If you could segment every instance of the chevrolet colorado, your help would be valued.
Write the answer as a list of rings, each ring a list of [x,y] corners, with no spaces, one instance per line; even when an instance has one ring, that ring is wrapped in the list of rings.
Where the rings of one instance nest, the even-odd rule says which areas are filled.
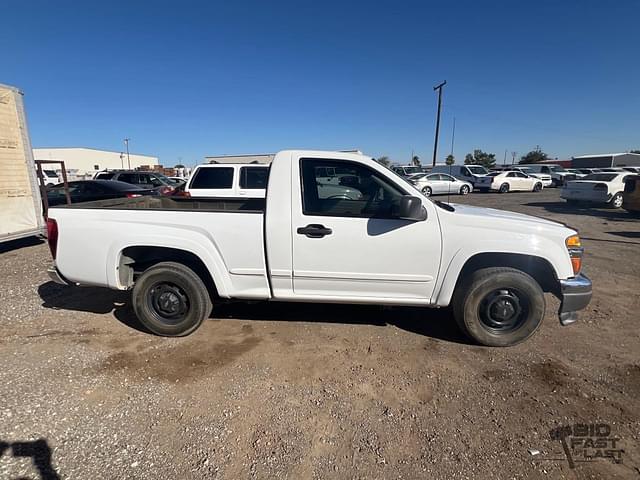
[[[141,323],[154,333],[167,336],[189,335],[211,314],[213,302],[234,299],[452,307],[453,316],[462,330],[478,343],[489,346],[512,346],[530,337],[539,328],[545,313],[545,292],[551,292],[562,300],[558,315],[562,325],[572,324],[591,299],[591,281],[580,273],[583,249],[576,231],[560,223],[512,212],[438,202],[421,195],[411,184],[367,156],[352,153],[296,150],[279,152],[271,164],[265,198],[213,198],[147,197],[108,200],[52,207],[48,219],[48,239],[55,262],[49,273],[56,282],[131,290],[133,307]]]

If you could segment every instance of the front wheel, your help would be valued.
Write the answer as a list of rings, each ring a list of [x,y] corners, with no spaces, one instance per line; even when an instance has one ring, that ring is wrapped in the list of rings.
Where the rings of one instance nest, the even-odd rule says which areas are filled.
[[[460,194],[463,195],[467,195],[470,191],[470,189],[468,185],[463,185],[460,189]]]
[[[610,206],[613,208],[621,208],[623,204],[623,197],[622,193],[618,192],[613,197],[610,201]]]
[[[527,273],[511,268],[485,268],[474,272],[457,287],[452,300],[454,317],[461,330],[468,336],[480,344],[487,346],[511,346],[522,342],[532,336],[540,326],[544,316],[545,308],[544,294],[538,283]]]
[[[428,197],[431,196],[432,192],[432,189],[429,187],[425,187],[422,189],[422,193],[426,196]]]
[[[141,323],[149,330],[157,335],[174,337],[185,336],[195,331],[210,314],[212,310],[212,302],[207,288],[200,277],[192,270],[184,265],[174,262],[161,262],[146,270],[137,280],[132,293],[133,307],[136,314]]]
[[[535,184],[533,188],[533,192],[540,192],[542,189],[542,183],[539,182]]]

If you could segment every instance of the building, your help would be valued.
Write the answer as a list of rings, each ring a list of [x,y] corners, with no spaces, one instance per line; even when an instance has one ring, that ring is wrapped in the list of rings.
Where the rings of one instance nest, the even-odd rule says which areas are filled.
[[[33,152],[35,160],[53,160],[64,161],[66,170],[71,177],[81,177],[87,175],[92,175],[98,171],[108,169],[132,169],[146,166],[150,169],[159,164],[158,157],[145,155],[133,154],[129,154],[118,152],[79,147],[73,147],[71,148],[34,148]]]
[[[577,168],[602,168],[628,166],[640,166],[640,154],[634,153],[609,153],[607,154],[585,155],[574,157],[572,159],[572,167]]]
[[[230,155],[208,156],[205,157],[205,163],[236,164],[270,164],[275,156],[275,153],[268,153],[264,154],[250,154]],[[362,152],[356,149],[350,150],[341,150],[341,152],[362,154]]]

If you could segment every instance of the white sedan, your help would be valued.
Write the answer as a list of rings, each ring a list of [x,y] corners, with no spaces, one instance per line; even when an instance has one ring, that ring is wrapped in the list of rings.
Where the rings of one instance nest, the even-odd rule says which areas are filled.
[[[635,176],[629,173],[604,172],[591,174],[579,180],[570,181],[561,189],[561,197],[571,203],[579,202],[583,201],[597,203],[606,204],[614,208],[618,208],[622,207],[623,201],[624,182],[629,177]]]
[[[448,174],[436,173],[431,174],[426,174],[413,177],[410,181],[413,185],[425,195],[428,196],[439,194],[458,194],[465,195],[469,193],[473,190],[472,183],[460,180]]]
[[[481,191],[497,191],[501,193],[506,193],[510,191],[530,191],[537,192],[543,190],[543,184],[541,179],[533,177],[519,171],[504,171],[500,172],[493,172],[484,177],[480,178],[476,184],[476,188]]]

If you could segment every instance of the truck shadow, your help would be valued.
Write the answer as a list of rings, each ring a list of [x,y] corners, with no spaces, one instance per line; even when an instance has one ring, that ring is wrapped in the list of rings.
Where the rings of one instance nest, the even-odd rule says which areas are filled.
[[[210,319],[232,319],[262,321],[308,322],[338,324],[358,324],[380,326],[392,325],[404,330],[424,336],[456,343],[472,344],[458,329],[449,309],[434,309],[418,307],[384,307],[371,305],[299,303],[281,302],[216,302]],[[130,304],[130,293],[95,287],[67,287],[50,282],[39,285],[38,292],[45,308],[105,314],[112,313],[118,321],[141,332],[150,333],[138,321]]]
[[[0,460],[7,451],[7,457],[9,450],[14,458],[21,457],[30,457],[42,480],[59,480],[60,477],[52,466],[52,451],[46,439],[42,438],[34,441],[16,442],[10,443],[0,440]],[[17,477],[18,478],[27,478],[22,476]]]

